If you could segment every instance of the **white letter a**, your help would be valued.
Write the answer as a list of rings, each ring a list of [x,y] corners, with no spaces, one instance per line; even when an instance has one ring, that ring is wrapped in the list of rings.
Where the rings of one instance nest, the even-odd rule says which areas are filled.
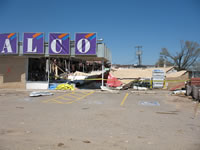
[[[3,49],[1,53],[5,53],[5,49],[7,49],[7,53],[12,53],[12,48],[10,42],[10,41],[11,40],[7,39],[6,38],[5,43],[3,47]]]

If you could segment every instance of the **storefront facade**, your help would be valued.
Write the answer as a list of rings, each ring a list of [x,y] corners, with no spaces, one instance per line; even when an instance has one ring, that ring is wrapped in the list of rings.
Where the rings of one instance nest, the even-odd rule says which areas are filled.
[[[102,65],[111,63],[111,54],[109,50],[104,43],[99,42],[96,39],[96,33],[76,33],[75,40],[70,40],[69,33],[50,33],[49,36],[48,42],[45,42],[44,33],[24,33],[23,42],[18,42],[18,38],[17,33],[9,33],[5,34],[0,34],[0,88],[9,88],[32,89],[48,89],[50,80],[57,78],[59,72],[72,72],[74,68],[85,71],[92,69],[99,66],[99,61]],[[94,64],[88,64],[88,62],[94,62]]]

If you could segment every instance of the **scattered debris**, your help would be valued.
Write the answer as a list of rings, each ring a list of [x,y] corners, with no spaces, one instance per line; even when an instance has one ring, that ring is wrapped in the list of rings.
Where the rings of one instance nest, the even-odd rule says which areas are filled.
[[[58,83],[50,83],[49,85],[49,89],[52,90],[56,89],[56,87],[60,84]]]
[[[160,106],[160,103],[156,101],[151,102],[147,101],[139,101],[139,105],[150,106]]]
[[[58,143],[58,145],[56,146],[60,147],[64,146],[64,143]]]
[[[92,143],[88,140],[85,140],[82,142],[87,143]]]
[[[15,108],[24,109],[24,107],[18,106]]]
[[[87,83],[91,83],[90,82],[95,80],[99,78],[100,75],[101,77],[102,71],[92,71],[87,73],[85,72],[75,71],[77,72],[71,73],[69,74],[68,79],[69,80],[77,85],[82,85]]]
[[[107,81],[107,85],[110,87],[120,87],[122,84],[122,82],[120,81],[115,77],[111,74],[109,73]]]
[[[146,94],[156,94],[156,92],[154,91],[131,91],[131,93],[136,93],[139,94],[137,93]]]
[[[175,95],[180,94],[186,94],[186,90],[175,90],[177,91],[173,91],[172,94],[177,94]]]
[[[112,90],[111,88],[105,86],[101,86],[101,90],[104,91],[108,91],[112,93],[118,93],[120,92],[116,90]]]
[[[155,112],[158,114],[170,114],[177,115],[177,113],[175,112]]]
[[[44,96],[48,96],[53,95],[53,93],[47,92],[43,91],[45,92],[38,91],[34,91],[30,93],[29,96],[32,97]]]
[[[179,84],[171,88],[170,87],[170,91],[174,91],[175,90],[180,89],[185,86],[185,82],[181,83],[179,83]]]
[[[133,87],[133,85],[134,81],[129,81],[129,82],[124,84],[122,88],[122,90],[126,90]]]
[[[74,86],[67,83],[63,83],[65,84],[59,84],[56,88],[56,90],[70,90],[74,91],[75,90]]]
[[[133,86],[133,89],[137,90],[141,90],[146,91],[148,88],[145,87]]]

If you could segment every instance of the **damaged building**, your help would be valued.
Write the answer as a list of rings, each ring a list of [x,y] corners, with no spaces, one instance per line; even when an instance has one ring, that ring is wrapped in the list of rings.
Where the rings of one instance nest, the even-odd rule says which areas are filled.
[[[48,89],[51,83],[65,83],[72,80],[76,80],[81,82],[86,78],[91,75],[94,77],[102,77],[102,73],[104,73],[104,67],[110,67],[111,61],[111,52],[102,41],[98,41],[96,37],[96,33],[76,33],[75,40],[70,40],[69,33],[49,33],[49,41],[45,43],[44,37],[44,33],[24,33],[23,42],[18,42],[18,38],[17,33],[4,33],[0,35],[0,88],[6,88],[29,89]],[[83,75],[85,78],[82,77],[82,80],[77,77]]]

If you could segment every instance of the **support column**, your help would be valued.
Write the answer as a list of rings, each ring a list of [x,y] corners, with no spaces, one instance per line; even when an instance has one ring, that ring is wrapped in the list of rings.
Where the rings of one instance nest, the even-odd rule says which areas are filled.
[[[71,72],[70,68],[71,62],[70,64],[70,59],[69,57],[68,66],[68,70],[70,74]]]
[[[45,61],[47,61],[46,64],[47,64],[46,68],[48,72],[48,89],[49,87],[49,81],[50,69],[51,69],[50,64],[50,58],[48,57],[49,58]]]
[[[102,86],[104,86],[104,60],[102,60]]]

